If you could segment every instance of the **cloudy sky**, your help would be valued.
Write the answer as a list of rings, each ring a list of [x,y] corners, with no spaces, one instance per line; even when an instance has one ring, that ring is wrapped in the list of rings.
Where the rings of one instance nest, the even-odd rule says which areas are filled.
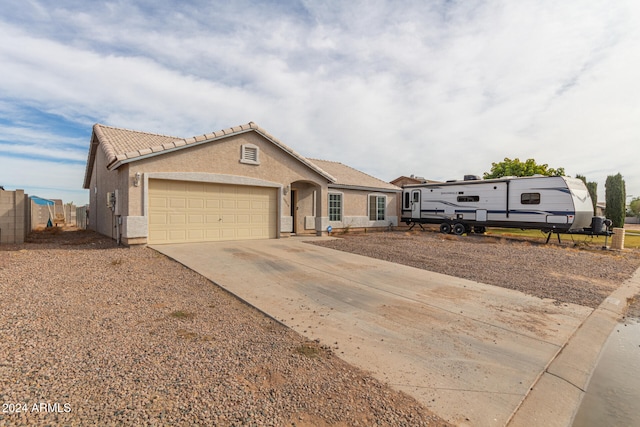
[[[400,1],[328,1],[94,0],[1,0],[0,33],[0,182],[6,189],[24,188],[29,194],[86,204],[89,195],[82,186],[92,124],[96,123],[182,137],[189,137],[253,121],[304,156],[342,162],[387,181],[410,173],[436,180],[459,179],[465,174],[481,174],[506,157],[535,160],[555,168],[564,167],[568,175],[580,174],[597,183],[603,201],[606,176],[622,173],[629,195],[640,196],[640,2],[636,0]]]

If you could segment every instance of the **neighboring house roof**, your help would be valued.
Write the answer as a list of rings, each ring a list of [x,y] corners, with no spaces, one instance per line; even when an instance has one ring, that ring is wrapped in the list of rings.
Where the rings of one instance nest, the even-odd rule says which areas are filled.
[[[337,181],[334,177],[313,163],[284,144],[254,123],[249,123],[207,134],[186,138],[182,138],[136,131],[95,124],[93,129],[85,174],[84,188],[89,188],[97,147],[101,147],[107,158],[107,168],[112,171],[124,164],[150,157],[175,151],[197,145],[208,143],[242,133],[254,131],[316,172],[330,182]]]
[[[401,191],[401,188],[381,180],[344,164],[337,162],[315,159],[308,159],[312,162],[328,172],[337,179],[329,186],[333,188],[348,188],[374,190],[382,190]]]
[[[412,175],[409,177],[405,176],[401,176],[391,181],[391,185],[392,184],[402,187],[406,185],[418,184],[431,183],[438,183],[441,181],[429,180],[422,177]]]

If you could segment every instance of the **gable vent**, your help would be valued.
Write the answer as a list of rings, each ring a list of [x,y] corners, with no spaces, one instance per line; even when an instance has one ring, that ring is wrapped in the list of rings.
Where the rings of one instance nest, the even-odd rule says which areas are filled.
[[[243,144],[242,147],[241,158],[239,162],[249,164],[259,164],[259,151],[258,147],[252,144]]]

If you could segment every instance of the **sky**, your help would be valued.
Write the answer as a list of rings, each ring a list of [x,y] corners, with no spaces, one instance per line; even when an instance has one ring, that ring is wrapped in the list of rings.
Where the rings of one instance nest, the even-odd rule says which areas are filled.
[[[137,0],[0,0],[0,183],[6,190],[23,189],[29,194],[81,204],[88,203],[88,191],[82,188],[92,127],[94,123],[187,138],[253,121],[305,157],[339,161],[386,181],[412,174],[435,180],[462,179],[465,174],[481,175],[506,157],[534,160],[598,183],[599,200],[604,201],[606,176],[620,173],[625,180],[627,196],[640,197],[640,2],[636,0],[503,0],[331,1]]]

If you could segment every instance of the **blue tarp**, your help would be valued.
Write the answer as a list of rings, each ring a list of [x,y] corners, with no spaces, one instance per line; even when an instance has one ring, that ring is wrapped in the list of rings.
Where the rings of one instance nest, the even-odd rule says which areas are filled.
[[[41,198],[37,196],[32,196],[30,197],[33,202],[38,205],[54,205],[55,203],[54,201],[47,199]]]

